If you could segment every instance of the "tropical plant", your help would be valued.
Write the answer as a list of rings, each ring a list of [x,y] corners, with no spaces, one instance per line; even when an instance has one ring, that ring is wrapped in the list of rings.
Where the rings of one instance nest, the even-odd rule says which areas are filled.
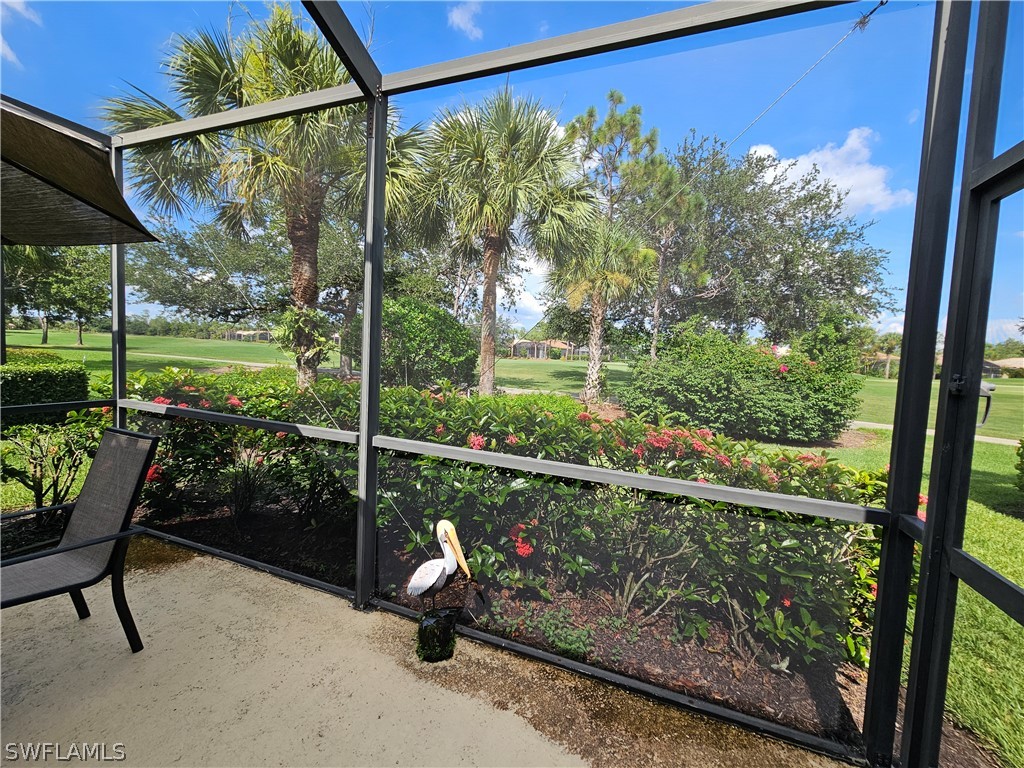
[[[291,251],[291,306],[298,314],[317,309],[320,293],[318,250],[322,224],[332,217],[357,219],[362,209],[362,197],[347,209],[336,207],[353,201],[352,191],[365,176],[365,107],[349,105],[136,148],[128,157],[136,191],[159,212],[180,217],[197,209],[213,209],[216,223],[228,232],[245,237],[266,227],[271,219],[280,217]],[[105,120],[116,131],[130,131],[312,92],[346,83],[351,79],[337,56],[318,33],[303,25],[289,7],[274,5],[265,19],[254,19],[237,37],[209,30],[175,38],[164,67],[178,105],[168,104],[136,87],[105,104]],[[314,336],[299,329],[293,340],[299,386],[315,381],[320,356]],[[398,199],[413,171],[403,166],[398,173],[389,160],[392,199]],[[401,137],[405,160],[414,153],[407,145],[416,143],[415,134]]]
[[[605,324],[608,308],[613,304],[641,293],[652,285],[656,279],[656,253],[650,249],[641,247],[639,238],[619,223],[601,218],[589,237],[581,237],[570,247],[558,252],[553,260],[553,267],[548,279],[552,286],[565,292],[569,309],[576,311],[587,301],[590,306],[590,324],[588,340],[589,356],[586,379],[582,395],[583,402],[594,402],[600,397],[600,378],[604,346]]]
[[[561,131],[556,119],[539,101],[514,96],[510,88],[503,88],[477,105],[442,110],[427,136],[428,156],[431,171],[429,193],[458,241],[465,246],[476,244],[482,249],[482,302],[479,392],[493,394],[497,313],[497,288],[500,273],[515,264],[517,246],[530,246],[540,253],[550,253],[586,227],[594,216],[594,197],[578,171],[574,143]]]

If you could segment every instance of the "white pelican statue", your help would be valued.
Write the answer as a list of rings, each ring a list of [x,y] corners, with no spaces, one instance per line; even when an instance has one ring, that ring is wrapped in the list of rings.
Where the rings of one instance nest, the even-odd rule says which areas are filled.
[[[407,591],[409,595],[421,597],[421,608],[427,597],[431,598],[431,608],[433,609],[433,598],[451,579],[459,566],[464,571],[467,577],[471,579],[471,574],[453,524],[449,520],[442,519],[437,523],[436,530],[437,538],[442,548],[443,558],[429,560],[418,567],[408,584]]]

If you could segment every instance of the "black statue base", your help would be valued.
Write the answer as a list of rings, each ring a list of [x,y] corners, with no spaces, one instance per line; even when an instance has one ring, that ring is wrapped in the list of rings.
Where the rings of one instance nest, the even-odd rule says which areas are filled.
[[[456,623],[460,610],[455,608],[431,609],[423,614],[420,620],[417,637],[417,655],[421,661],[433,663],[447,660],[453,657],[456,640]]]

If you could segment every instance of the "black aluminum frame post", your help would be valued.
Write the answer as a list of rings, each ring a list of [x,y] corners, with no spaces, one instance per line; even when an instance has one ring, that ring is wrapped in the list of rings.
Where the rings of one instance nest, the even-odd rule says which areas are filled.
[[[959,580],[951,571],[951,555],[962,545],[973,450],[998,219],[999,197],[990,190],[980,190],[971,185],[973,171],[993,158],[1009,7],[1008,0],[989,0],[980,4],[956,242],[929,491],[929,500],[909,678],[901,761],[904,768],[929,768],[938,764]]]
[[[111,329],[112,356],[111,360],[112,374],[113,400],[118,401],[127,398],[126,321],[126,288],[125,263],[126,245],[114,243],[111,247],[111,298],[112,302]],[[116,185],[120,192],[124,195],[124,150],[118,147],[111,147],[110,161]],[[127,410],[119,404],[114,410],[114,427],[122,429],[127,427]]]
[[[384,232],[388,98],[380,95],[368,103],[367,168],[362,344],[358,470],[358,494],[355,607],[362,608],[369,604],[376,586],[376,517],[378,486],[378,458],[373,442],[379,430],[380,364],[382,321]]]
[[[901,374],[898,381],[886,508],[895,516],[883,535],[866,699],[864,733],[867,760],[874,766],[892,765],[915,540],[899,524],[900,517],[916,515],[923,467],[933,368],[943,280],[945,248],[948,236],[972,5],[952,0],[937,3],[917,199],[901,355]]]

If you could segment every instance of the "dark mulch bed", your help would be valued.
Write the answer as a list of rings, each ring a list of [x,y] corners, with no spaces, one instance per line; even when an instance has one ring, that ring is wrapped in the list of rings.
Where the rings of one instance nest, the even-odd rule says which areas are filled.
[[[144,510],[136,516],[138,523],[159,531],[345,588],[354,589],[355,557],[355,525],[332,524],[312,528],[296,512],[272,507],[254,511],[238,526],[227,506],[208,509],[192,509],[176,517],[159,517]]]

